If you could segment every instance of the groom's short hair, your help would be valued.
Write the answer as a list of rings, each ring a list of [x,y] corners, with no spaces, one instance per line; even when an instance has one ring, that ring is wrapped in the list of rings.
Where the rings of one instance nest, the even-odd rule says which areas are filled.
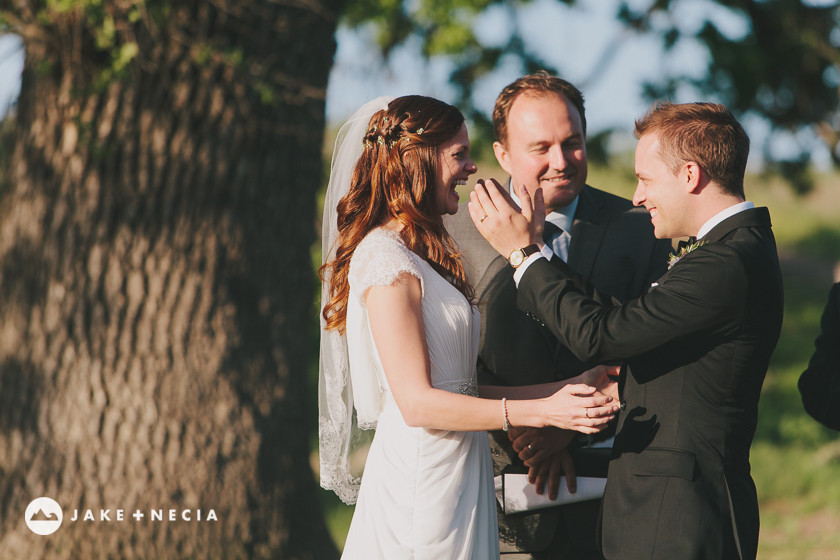
[[[672,173],[676,173],[685,162],[693,161],[700,165],[709,177],[727,193],[744,198],[744,178],[750,143],[748,135],[732,113],[723,105],[703,102],[680,104],[668,102],[656,102],[648,112],[635,123],[635,135],[637,139],[645,135],[654,133],[659,136],[661,157]]]
[[[556,94],[563,96],[574,106],[580,116],[583,134],[586,135],[586,122],[583,95],[579,89],[568,81],[553,75],[544,70],[539,71],[519,78],[504,88],[497,98],[494,108],[492,118],[495,136],[497,141],[506,146],[508,137],[507,128],[507,121],[511,107],[516,99],[523,94],[539,95]]]

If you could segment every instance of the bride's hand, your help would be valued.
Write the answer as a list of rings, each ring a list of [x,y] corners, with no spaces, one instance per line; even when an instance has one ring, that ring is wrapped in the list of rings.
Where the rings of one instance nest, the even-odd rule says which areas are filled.
[[[614,418],[619,409],[619,402],[612,397],[599,392],[592,386],[580,384],[568,384],[549,397],[543,399],[548,424],[559,428],[578,431],[587,434],[597,433],[606,427],[609,422]]]

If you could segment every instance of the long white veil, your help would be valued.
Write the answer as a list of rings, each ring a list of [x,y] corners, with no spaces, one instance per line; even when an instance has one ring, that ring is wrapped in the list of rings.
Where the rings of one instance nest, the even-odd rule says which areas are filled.
[[[352,474],[350,468],[350,454],[360,432],[353,410],[353,390],[350,377],[346,336],[334,330],[326,330],[323,315],[324,304],[329,300],[329,288],[331,279],[328,274],[322,283],[320,323],[321,327],[319,377],[319,428],[320,478],[322,487],[333,491],[346,503],[351,504],[356,502],[360,483],[360,479]],[[371,117],[379,110],[386,109],[392,97],[380,97],[366,103],[355,112],[338,132],[332,157],[330,177],[325,197],[322,227],[322,264],[334,258],[338,236],[337,223],[337,205],[349,190],[352,173],[362,153],[363,141]]]

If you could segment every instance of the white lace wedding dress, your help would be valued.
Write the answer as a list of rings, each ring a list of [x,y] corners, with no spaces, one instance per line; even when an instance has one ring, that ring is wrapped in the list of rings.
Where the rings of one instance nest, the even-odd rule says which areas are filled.
[[[479,340],[479,314],[455,288],[422,259],[407,248],[396,233],[380,228],[369,233],[356,249],[350,265],[347,334],[353,393],[360,424],[376,424],[376,431],[366,463],[358,499],[342,558],[349,559],[464,559],[485,560],[499,557],[497,521],[490,451],[486,432],[444,431],[407,427],[391,394],[371,335],[363,295],[370,286],[391,285],[400,273],[407,272],[420,279],[422,288],[422,311],[431,366],[431,380],[434,387],[448,391],[477,395],[475,367]]]

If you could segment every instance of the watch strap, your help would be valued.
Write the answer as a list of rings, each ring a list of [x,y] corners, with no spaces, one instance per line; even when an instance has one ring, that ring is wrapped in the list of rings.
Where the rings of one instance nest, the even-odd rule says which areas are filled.
[[[514,269],[518,268],[527,258],[529,256],[540,251],[539,244],[532,244],[525,247],[512,251],[508,257],[508,261]]]

